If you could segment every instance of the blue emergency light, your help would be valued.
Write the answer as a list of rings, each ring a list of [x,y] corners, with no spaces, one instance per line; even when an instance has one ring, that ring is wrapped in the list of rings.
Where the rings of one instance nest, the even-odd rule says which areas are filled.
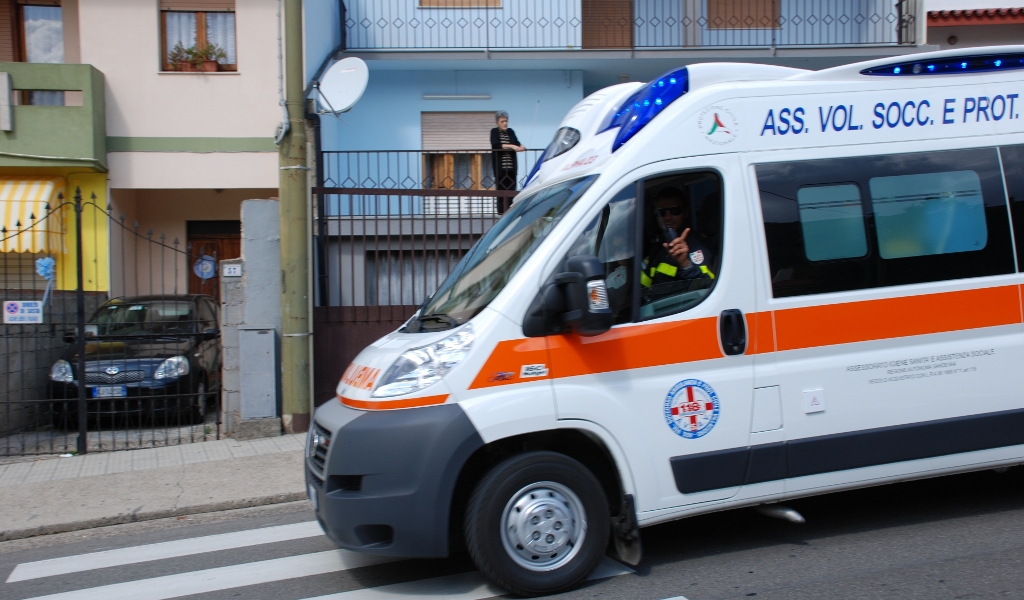
[[[669,105],[688,91],[688,70],[684,67],[669,72],[645,84],[622,104],[608,119],[598,132],[602,132],[619,127],[619,131],[612,145],[612,153],[616,150],[643,128]]]
[[[905,76],[962,73],[973,73],[1020,69],[1024,68],[1024,54],[1019,53],[996,55],[992,54],[965,56],[952,56],[929,60],[898,63],[873,67],[859,71],[864,75],[887,76]]]

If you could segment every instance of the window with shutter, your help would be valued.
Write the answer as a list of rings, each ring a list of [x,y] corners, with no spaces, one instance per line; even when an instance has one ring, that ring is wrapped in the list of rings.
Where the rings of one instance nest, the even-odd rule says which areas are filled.
[[[707,0],[707,16],[709,29],[757,29],[780,28],[780,0]]]
[[[495,187],[490,152],[490,131],[495,125],[494,112],[421,112],[424,189],[489,189]]]
[[[197,71],[204,70],[237,71],[236,45],[235,0],[160,0],[161,37],[162,47],[162,69],[166,71]],[[204,50],[206,59],[216,61],[215,65],[210,62],[203,63]]]
[[[582,0],[583,31],[582,43],[584,49],[619,48],[631,48],[633,44],[633,15],[632,0]]]

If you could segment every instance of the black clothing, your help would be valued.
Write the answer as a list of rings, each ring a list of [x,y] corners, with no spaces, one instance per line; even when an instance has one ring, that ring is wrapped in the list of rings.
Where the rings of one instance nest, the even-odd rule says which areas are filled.
[[[709,251],[698,241],[688,239],[690,266],[682,268],[668,250],[660,242],[655,244],[644,260],[641,283],[645,288],[660,284],[698,279],[714,280],[715,276],[710,267],[713,258]]]
[[[515,150],[502,150],[503,144],[521,145],[514,131],[510,127],[503,131],[496,127],[491,130],[492,162],[496,190],[517,190],[517,167],[518,161]],[[496,198],[496,210],[498,214],[503,214],[511,202],[511,198]]]

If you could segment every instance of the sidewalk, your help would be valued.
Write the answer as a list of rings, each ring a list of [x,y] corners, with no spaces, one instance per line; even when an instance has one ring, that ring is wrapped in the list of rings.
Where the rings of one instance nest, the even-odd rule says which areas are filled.
[[[149,449],[99,453],[65,458],[47,457],[0,465],[0,541],[78,530],[107,525],[293,501],[305,498],[303,474],[303,449],[305,433],[246,441],[228,439]]]

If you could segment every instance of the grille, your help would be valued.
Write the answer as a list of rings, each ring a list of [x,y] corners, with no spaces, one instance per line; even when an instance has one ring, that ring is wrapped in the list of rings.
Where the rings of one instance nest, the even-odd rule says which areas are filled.
[[[87,384],[116,384],[137,382],[142,381],[145,377],[145,372],[140,370],[134,371],[126,371],[120,372],[114,375],[110,375],[105,373],[86,373],[85,379]]]
[[[313,473],[322,485],[324,477],[324,467],[331,440],[331,433],[325,428],[314,422],[313,426],[319,440],[315,447],[311,448],[310,462]]]

